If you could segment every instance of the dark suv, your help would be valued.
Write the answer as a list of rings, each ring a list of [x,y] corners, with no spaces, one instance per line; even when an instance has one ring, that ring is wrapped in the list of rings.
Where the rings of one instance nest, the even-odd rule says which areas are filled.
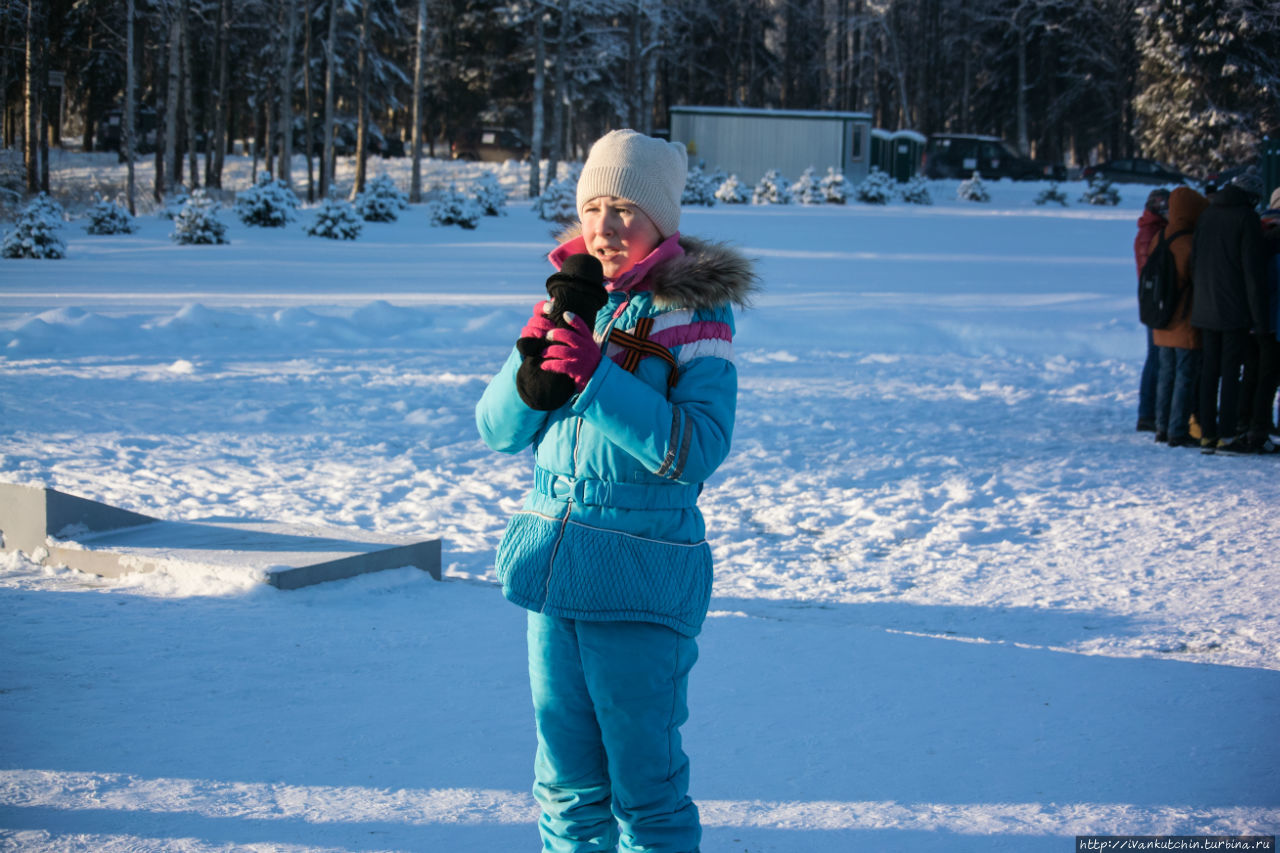
[[[504,162],[508,160],[524,160],[529,157],[530,147],[518,130],[507,128],[480,128],[461,131],[454,140],[451,147],[452,159],[475,160],[493,162]]]
[[[975,171],[985,178],[1010,178],[1016,180],[1066,180],[1066,169],[1061,165],[1039,163],[1017,153],[1000,138],[989,136],[954,134],[935,134],[929,137],[924,157],[923,173],[930,178],[969,178]]]

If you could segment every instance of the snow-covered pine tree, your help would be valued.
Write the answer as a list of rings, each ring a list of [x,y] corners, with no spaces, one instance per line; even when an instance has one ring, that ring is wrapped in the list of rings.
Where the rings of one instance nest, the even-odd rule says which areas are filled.
[[[1112,185],[1111,181],[1107,180],[1099,175],[1095,175],[1089,181],[1085,192],[1080,199],[1082,202],[1094,205],[1118,205],[1120,201],[1118,192]]]
[[[717,186],[701,167],[696,165],[689,168],[681,203],[685,205],[693,205],[710,207],[716,204],[715,190]]]
[[[100,194],[94,193],[95,203],[89,210],[87,216],[89,222],[86,228],[87,233],[97,235],[126,234],[132,233],[138,229],[134,218],[123,206],[114,201],[103,198]]]
[[[848,184],[842,172],[833,167],[828,167],[827,173],[820,182],[820,187],[828,204],[846,204],[848,196]]]
[[[896,183],[892,177],[874,165],[865,179],[857,185],[854,196],[857,201],[870,204],[887,204],[892,198],[896,189]]]
[[[170,238],[176,243],[184,245],[203,244],[224,244],[229,242],[226,238],[226,225],[217,218],[217,203],[208,198],[204,189],[195,189],[174,219],[175,229]]]
[[[1280,127],[1280,5],[1275,0],[1146,0],[1137,6],[1138,30],[1136,45],[1140,57],[1139,92],[1134,101],[1138,139],[1145,154],[1192,172],[1204,172],[1245,162],[1255,156],[1263,127]]]
[[[476,202],[480,207],[484,216],[501,216],[506,215],[507,192],[501,185],[496,174],[487,170],[471,187],[471,191]]]
[[[1057,183],[1051,183],[1049,187],[1038,194],[1034,200],[1034,203],[1042,206],[1052,202],[1059,204],[1064,207],[1068,206],[1068,199],[1066,194],[1062,191]]]
[[[66,247],[59,233],[62,221],[60,213],[63,208],[42,192],[28,204],[16,221],[14,230],[7,233],[0,247],[0,256],[7,258],[59,259],[65,257]]]
[[[163,200],[163,205],[158,212],[158,215],[170,220],[174,220],[188,201],[190,197],[186,186],[180,184],[172,188]]]
[[[722,168],[717,167],[714,171],[705,175],[706,180],[712,192],[713,198],[716,190],[722,186],[729,176]]]
[[[979,173],[975,170],[971,177],[961,182],[957,190],[957,200],[985,203],[991,200],[989,192]]]
[[[313,222],[303,229],[307,235],[333,239],[356,240],[362,230],[363,222],[356,212],[354,205],[331,190],[328,196],[321,202]]]
[[[67,219],[65,208],[46,192],[39,192],[29,203],[26,210],[34,213],[38,211],[56,222],[61,223]]]
[[[294,211],[298,206],[298,198],[284,181],[275,179],[266,171],[261,171],[254,186],[245,191],[238,193],[235,203],[235,213],[247,225],[263,227],[282,227],[289,221],[295,218]]]
[[[727,204],[745,204],[749,201],[745,188],[738,179],[737,175],[733,174],[720,183],[715,192],[715,198],[720,202]]]
[[[911,204],[932,205],[932,200],[927,179],[921,174],[914,174],[901,190],[900,194],[903,201]]]
[[[533,203],[533,211],[541,219],[562,224],[567,224],[577,221],[578,217],[576,202],[576,188],[579,175],[576,171],[572,171],[565,177],[552,181]]]
[[[379,222],[397,221],[399,211],[409,208],[408,196],[399,191],[391,177],[386,172],[367,182],[363,192],[358,195],[355,201],[355,209],[364,221]]]
[[[814,167],[806,168],[792,188],[793,197],[803,205],[816,205],[826,203],[826,196],[821,186]]]
[[[480,205],[474,199],[459,192],[454,186],[442,192],[428,204],[428,214],[430,222],[433,226],[457,225],[467,230],[474,229],[483,215]]]
[[[794,203],[795,199],[791,191],[790,183],[777,169],[772,169],[766,172],[754,189],[752,196],[752,204],[758,205],[769,204],[785,205]]]

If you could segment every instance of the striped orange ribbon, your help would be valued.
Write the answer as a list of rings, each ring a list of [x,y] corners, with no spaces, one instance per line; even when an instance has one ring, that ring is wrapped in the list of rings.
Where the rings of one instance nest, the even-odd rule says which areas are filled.
[[[627,351],[621,365],[626,371],[634,373],[640,362],[646,356],[656,356],[667,362],[671,368],[668,383],[669,387],[674,387],[678,379],[678,368],[676,359],[669,349],[648,339],[654,323],[654,318],[639,318],[633,332],[625,332],[616,328],[610,331],[608,340]]]

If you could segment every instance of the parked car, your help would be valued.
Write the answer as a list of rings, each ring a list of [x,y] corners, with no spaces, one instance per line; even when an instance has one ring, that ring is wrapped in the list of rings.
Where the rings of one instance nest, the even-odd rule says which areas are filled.
[[[1170,166],[1151,159],[1141,158],[1122,158],[1087,167],[1081,173],[1086,180],[1098,176],[1116,183],[1168,184],[1189,184],[1193,179]]]
[[[997,137],[965,134],[933,134],[928,139],[923,160],[922,171],[928,178],[967,178],[976,172],[985,178],[1010,178],[1016,180],[1066,180],[1065,166],[1038,162],[1017,153],[1005,142]]]
[[[479,128],[462,130],[453,141],[451,147],[452,159],[473,160],[492,162],[504,162],[508,160],[526,160],[530,153],[530,146],[518,130],[510,128]]]

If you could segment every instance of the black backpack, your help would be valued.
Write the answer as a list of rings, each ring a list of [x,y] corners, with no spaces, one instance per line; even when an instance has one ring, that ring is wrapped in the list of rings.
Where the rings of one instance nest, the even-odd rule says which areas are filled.
[[[1171,243],[1180,237],[1192,234],[1191,229],[1183,229],[1167,237],[1161,231],[1158,241],[1140,271],[1138,285],[1138,302],[1141,323],[1153,329],[1163,329],[1173,322],[1179,299],[1178,279],[1176,262],[1171,250]]]

